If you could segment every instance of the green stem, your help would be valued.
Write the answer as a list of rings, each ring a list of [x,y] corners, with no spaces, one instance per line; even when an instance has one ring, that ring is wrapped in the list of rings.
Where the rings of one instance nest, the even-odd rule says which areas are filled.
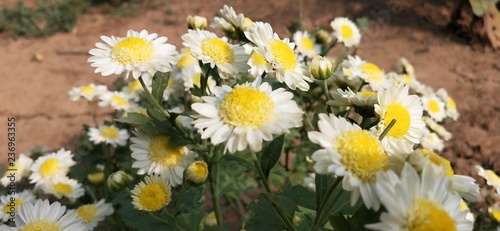
[[[314,127],[311,121],[311,117],[310,119],[309,114],[303,98],[302,94],[299,93],[300,99],[302,105],[302,109],[303,108],[305,112],[304,114],[306,118],[306,121],[310,129],[314,129]]]
[[[255,153],[255,152],[252,151],[251,153],[254,165],[259,175],[261,183],[262,183],[267,192],[271,193],[271,190],[268,182],[263,171]]]
[[[335,181],[329,188],[327,192],[319,205],[315,219],[313,224],[316,228],[319,222],[320,222],[324,212],[325,212],[324,209],[330,197],[333,193],[335,189],[342,181],[343,177],[337,177]]]
[[[182,197],[186,191],[189,186],[189,184],[186,180],[186,177],[183,178],[183,182],[182,184],[180,193],[175,204],[174,210],[172,214],[175,216],[176,216],[179,210],[180,200],[181,202]]]
[[[386,127],[382,133],[379,138],[380,141],[385,137],[394,125],[396,123],[396,119],[392,119],[388,126]]]
[[[92,107],[95,105],[90,101],[88,101],[88,105],[89,113],[91,116],[94,123],[95,127],[98,127],[97,119],[96,118],[95,107]]]
[[[214,211],[216,217],[217,223],[218,226],[222,226],[222,218],[220,212],[219,197],[217,194],[216,186],[216,182],[218,171],[217,169],[218,165],[216,164],[211,164],[209,172],[210,176],[208,180],[209,180],[210,190],[212,196],[212,200]]]
[[[165,110],[153,96],[149,90],[144,82],[141,75],[141,77],[139,77],[139,82],[140,80],[141,85],[146,93],[147,96],[149,100],[157,109],[160,113],[162,113],[168,120],[170,117],[170,116]]]

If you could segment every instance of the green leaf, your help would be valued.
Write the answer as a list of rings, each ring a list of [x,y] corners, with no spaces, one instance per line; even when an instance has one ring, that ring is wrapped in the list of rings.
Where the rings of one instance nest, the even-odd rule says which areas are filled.
[[[316,204],[318,209],[320,206],[320,202],[321,204],[324,197],[325,197],[329,187],[333,182],[333,178],[327,175],[320,174],[316,174],[315,176],[316,194]]]
[[[271,170],[276,164],[278,161],[280,157],[284,141],[284,135],[282,135],[272,140],[263,152],[262,154],[261,161],[261,167],[263,171],[266,178],[268,177]]]
[[[120,118],[115,119],[115,121],[137,127],[141,127],[151,122],[150,118],[144,115],[139,113],[130,112],[126,114],[128,115]]]
[[[470,3],[472,7],[473,12],[476,16],[481,17],[487,12],[489,8],[497,2],[500,0],[469,0]]]
[[[184,213],[179,215],[175,217],[176,223],[185,230],[194,231],[196,231],[200,229],[200,224],[204,217],[204,215],[202,212],[198,211],[199,212],[191,213]]]
[[[298,206],[301,206],[312,210],[316,210],[316,204],[314,192],[308,189],[301,185],[291,186],[293,185],[288,184],[285,188],[281,194],[282,195],[296,202],[297,202]]]
[[[350,230],[349,228],[349,224],[346,219],[342,214],[338,215],[334,215],[330,217],[330,223],[333,229],[336,230]]]
[[[358,209],[354,215],[347,220],[349,224],[349,230],[356,231],[362,231],[366,230],[364,226],[367,224],[370,224],[378,222],[382,209],[379,209],[379,211],[374,211],[370,209],[368,209],[363,205]]]
[[[142,230],[146,231],[155,230],[175,230],[175,224],[171,223],[167,224],[156,219],[150,214],[148,212],[140,211],[134,208],[130,200],[126,200],[122,205],[120,212],[121,217],[125,221],[126,225],[134,230]],[[167,220],[167,218],[162,216],[161,218]],[[156,214],[157,217],[161,215]]]
[[[170,78],[170,72],[163,73],[161,72],[156,72],[153,78],[151,95],[152,94],[154,99],[161,105],[162,103],[163,98],[163,94],[166,88]]]
[[[224,155],[222,159],[227,161],[231,161],[238,165],[241,165],[250,170],[254,171],[255,167],[251,161],[237,155]]]
[[[201,210],[202,202],[204,194],[204,193],[201,187],[197,186],[191,186],[187,191],[186,190],[181,198],[180,196],[179,207],[179,211],[182,213],[196,213]],[[172,206],[176,204],[177,204],[177,199],[179,198],[178,196],[174,198],[174,200],[169,204]]]
[[[258,196],[257,199],[252,202],[248,205],[248,208],[251,213],[251,217],[250,218],[245,225],[245,229],[249,231],[274,230],[286,230],[287,228],[286,224],[283,220],[279,214],[280,210],[286,218],[284,218],[291,222],[294,212],[298,209],[295,201],[283,196],[274,195],[269,193],[263,193]]]

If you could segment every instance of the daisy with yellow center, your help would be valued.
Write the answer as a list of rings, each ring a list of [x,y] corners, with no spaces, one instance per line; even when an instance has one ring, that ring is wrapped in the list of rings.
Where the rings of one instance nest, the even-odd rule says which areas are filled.
[[[249,44],[245,44],[244,46],[245,50],[246,53],[250,56],[247,63],[250,67],[249,72],[252,77],[262,76],[263,73],[267,73],[271,71],[273,69],[272,68],[271,64],[267,62],[265,58],[256,53],[253,46]]]
[[[101,95],[100,96],[100,101],[98,104],[100,107],[111,106],[116,110],[119,110],[128,111],[132,109],[137,107],[136,103],[134,101],[137,97],[129,93],[123,92],[114,91],[112,92],[106,92]]]
[[[479,176],[480,176],[486,180],[486,184],[495,188],[496,192],[500,195],[500,178],[494,171],[490,170],[486,170],[482,167],[478,165],[476,165],[475,168]]]
[[[16,192],[15,194],[9,195],[4,195],[0,197],[0,217],[1,221],[5,222],[9,220],[10,219],[12,219],[17,215],[19,207],[22,203],[30,203],[35,201],[36,200],[35,196],[32,192],[28,190],[25,190],[21,192]]]
[[[71,151],[67,151],[61,148],[58,152],[47,154],[38,158],[31,167],[30,183],[36,184],[36,188],[41,185],[58,177],[64,177],[69,171],[70,167],[77,163],[72,159],[73,155]]]
[[[436,134],[437,133],[431,132],[427,127],[423,129],[423,135],[420,142],[423,148],[424,148],[435,151],[442,151],[444,148],[444,144],[443,140]]]
[[[389,87],[391,84],[388,77],[384,73],[378,66],[372,63],[367,62],[363,60],[357,56],[348,56],[348,58],[343,61],[342,66],[343,72],[347,75],[349,79],[354,79],[358,78],[368,83],[371,88],[376,91],[380,89]]]
[[[253,27],[249,31],[245,32],[247,38],[257,46],[253,49],[257,54],[265,59],[272,67],[276,74],[276,78],[280,83],[284,83],[292,90],[298,89],[302,91],[306,91],[310,88],[308,82],[312,82],[308,68],[302,63],[298,61],[297,54],[294,52],[295,44],[291,43],[288,38],[281,40],[278,35],[274,33],[270,24],[261,22],[255,22]]]
[[[118,146],[122,146],[126,145],[129,135],[127,129],[120,129],[117,127],[113,125],[104,125],[98,128],[89,128],[88,134],[89,138],[89,140],[93,142],[94,144],[105,143],[109,144],[114,147]]]
[[[100,42],[96,43],[96,47],[88,52],[92,55],[88,60],[91,66],[96,68],[95,73],[100,73],[104,76],[108,76],[112,74],[120,75],[125,72],[125,80],[131,73],[134,80],[142,76],[144,78],[151,78],[157,71],[162,72],[170,72],[172,64],[176,62],[175,56],[177,53],[175,46],[167,43],[167,37],[160,37],[155,33],[148,34],[145,29],[139,32],[132,30],[128,30],[126,38],[101,36],[104,43]]]
[[[101,85],[89,84],[89,85],[78,87],[71,89],[69,93],[71,101],[76,101],[81,98],[85,98],[86,100],[90,101],[95,97],[105,92],[107,92],[107,86],[103,85]]]
[[[84,195],[85,191],[81,184],[77,180],[69,178],[65,176],[63,177],[58,177],[44,183],[41,186],[42,191],[46,194],[54,195],[56,198],[60,199],[63,197],[67,198],[73,202],[79,198]]]
[[[64,231],[68,230],[75,231],[87,231],[87,225],[83,224],[82,219],[78,217],[77,212],[73,210],[68,210],[57,201],[51,204],[48,200],[37,200],[34,204],[30,203],[24,203],[19,206],[19,215],[15,217],[15,222],[18,231],[38,231],[42,230],[59,231]]]
[[[412,164],[416,171],[420,172],[425,166],[429,165],[434,168],[437,174],[441,174],[447,176],[450,180],[449,190],[457,192],[461,196],[466,200],[471,202],[475,202],[480,199],[479,186],[475,183],[475,179],[469,176],[461,175],[456,175],[453,170],[449,161],[436,153],[430,150],[426,149],[417,149],[409,155],[408,160],[409,163]]]
[[[219,38],[215,33],[204,30],[188,30],[188,33],[182,36],[184,46],[190,49],[193,57],[205,64],[209,64],[211,68],[215,68],[217,65],[218,72],[221,78],[228,79],[231,77],[236,78],[241,73],[246,73],[248,66],[246,63],[248,59],[248,56],[245,52],[243,46],[229,44],[226,37]]]
[[[319,55],[321,50],[321,46],[315,42],[316,39],[312,36],[306,31],[297,31],[293,36],[293,40],[296,45],[297,45],[296,50],[297,48],[298,53],[305,57],[313,58],[314,56]]]
[[[316,162],[314,166],[316,173],[323,174],[333,174],[338,177],[344,177],[342,185],[345,190],[352,191],[351,198],[351,205],[355,204],[361,196],[367,208],[371,208],[378,210],[380,204],[375,189],[375,184],[377,180],[377,173],[382,172],[387,170],[392,157],[387,155],[381,145],[379,140],[373,133],[362,129],[358,126],[349,122],[344,118],[339,118],[334,115],[319,114],[318,126],[320,131],[316,131],[308,132],[308,136],[311,142],[321,145],[322,149],[315,151],[312,155],[312,159]]]
[[[245,17],[242,13],[238,14],[235,11],[231,6],[224,5],[220,12],[223,18],[235,28],[238,30],[246,31],[248,28],[252,26],[252,22],[250,18]]]
[[[197,114],[193,122],[194,126],[201,134],[201,139],[209,139],[215,145],[225,142],[225,149],[232,153],[245,150],[248,147],[255,152],[262,150],[262,141],[269,141],[273,139],[273,135],[279,135],[284,133],[288,133],[290,128],[302,126],[302,118],[303,112],[292,99],[294,95],[290,92],[286,92],[284,88],[273,90],[267,82],[261,83],[261,78],[257,77],[253,82],[235,86],[234,88],[224,85],[213,89],[214,96],[208,96],[202,97],[204,103],[196,103],[192,104],[192,108]]]
[[[88,230],[94,230],[94,229],[98,224],[100,222],[104,220],[106,216],[110,216],[114,213],[114,209],[111,203],[106,203],[104,198],[94,203],[82,205],[76,209],[76,211],[79,217],[83,219],[83,223],[87,225],[88,226]]]
[[[452,97],[450,97],[445,89],[441,88],[435,93],[445,102],[446,114],[446,115],[454,120],[457,120],[459,116],[459,113],[457,109],[456,104]]]
[[[135,209],[144,211],[153,212],[158,211],[169,204],[171,200],[171,187],[169,184],[168,180],[157,175],[152,175],[150,176],[146,176],[144,180],[138,183],[131,192],[132,199],[132,203]]]
[[[395,87],[391,87],[387,89],[380,90],[378,94],[378,104],[375,104],[375,111],[380,120],[377,129],[380,136],[393,120],[396,121],[382,140],[382,144],[385,150],[392,153],[409,153],[413,151],[413,145],[419,143],[422,136],[422,129],[426,126],[422,119],[423,107],[422,107],[419,96],[408,94],[408,85],[400,85]]]
[[[445,105],[442,101],[436,94],[433,93],[431,94],[421,96],[421,99],[424,109],[430,117],[434,119],[437,122],[441,122],[445,117],[446,119]]]
[[[184,85],[185,91],[188,91],[196,85],[195,82],[199,85],[201,74],[201,69],[199,65],[198,60],[194,58],[191,54],[191,50],[188,48],[184,48],[178,56],[178,60],[177,65],[173,68],[171,77],[182,80]]]
[[[441,137],[446,141],[450,140],[452,138],[452,134],[448,131],[447,132],[446,128],[438,123],[432,118],[425,116],[424,115],[423,120],[428,128],[437,134]]]
[[[14,165],[12,166],[8,166],[7,171],[6,171],[4,176],[0,179],[0,183],[5,187],[6,187],[13,182],[18,182],[22,179],[29,176],[30,174],[30,169],[33,163],[33,161],[31,158],[24,154],[20,154],[16,159]]]
[[[334,35],[338,41],[343,43],[346,47],[358,46],[360,42],[361,38],[361,34],[358,28],[350,19],[343,17],[336,17],[330,24],[334,31]]]
[[[168,179],[170,183],[173,187],[182,184],[183,172],[187,165],[195,161],[194,159],[197,155],[185,146],[171,146],[170,143],[171,136],[164,134],[148,134],[141,132],[134,132],[135,137],[130,138],[131,142],[130,148],[132,151],[132,158],[136,160],[132,165],[133,168],[138,168],[138,174],[159,174]]]
[[[373,107],[377,102],[377,92],[368,90],[362,90],[358,92],[353,92],[348,86],[346,90],[339,89],[338,87],[337,91],[331,91],[330,94],[333,100],[328,101],[327,104],[335,106],[352,106],[365,107],[369,107],[373,108]]]
[[[471,222],[465,219],[468,210],[460,210],[461,197],[457,194],[448,190],[449,179],[444,175],[435,172],[434,168],[427,166],[423,169],[420,175],[411,165],[407,164],[403,168],[400,177],[391,171],[384,173],[380,173],[376,189],[382,204],[386,210],[381,214],[379,223],[366,225],[365,227],[371,230],[385,230],[432,231],[467,231],[472,230],[473,226]]]

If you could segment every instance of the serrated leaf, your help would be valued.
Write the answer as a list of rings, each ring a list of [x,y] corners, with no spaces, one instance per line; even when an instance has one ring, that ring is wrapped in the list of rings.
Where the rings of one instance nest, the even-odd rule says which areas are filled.
[[[241,165],[250,170],[254,170],[255,169],[255,165],[248,160],[245,159],[239,156],[235,155],[224,155],[222,159],[228,161],[232,161],[237,163],[235,164]]]
[[[364,206],[361,206],[352,217],[350,217],[347,221],[349,225],[349,230],[356,231],[362,231],[366,230],[364,226],[367,224],[375,223],[379,221],[379,218],[382,210],[376,211],[370,210],[372,209],[368,209]]]
[[[177,216],[175,218],[177,225],[184,229],[184,230],[195,231],[200,230],[200,224],[204,217],[204,214],[199,211],[195,213],[184,213]]]
[[[175,224],[173,223],[166,224],[156,219],[150,214],[148,212],[140,211],[134,208],[131,202],[128,200],[122,204],[122,206],[120,210],[120,214],[122,218],[125,222],[127,226],[135,230],[142,230],[146,231],[155,230],[175,230]],[[161,218],[164,219],[164,217]]]
[[[331,176],[321,174],[317,174],[315,175],[316,195],[316,204],[318,209],[319,207],[322,202],[323,198],[324,198],[331,183],[333,183],[333,180]]]
[[[249,231],[274,230],[286,230],[287,228],[286,224],[282,218],[279,214],[279,209],[289,221],[291,221],[294,213],[297,209],[295,201],[283,196],[274,195],[269,193],[264,193],[259,195],[255,201],[251,202],[248,206],[248,208],[252,215],[245,225],[245,229]]]
[[[282,136],[277,137],[272,141],[269,144],[263,152],[262,154],[261,161],[261,167],[263,171],[266,178],[268,177],[271,170],[276,164],[278,161],[280,157],[284,141],[284,135],[280,135]]]
[[[165,90],[169,82],[170,76],[170,72],[163,73],[161,72],[156,72],[153,78],[151,95],[152,94],[154,99],[161,105],[162,104],[163,96]]]
[[[146,124],[151,122],[150,118],[144,115],[139,113],[130,112],[125,116],[120,118],[114,119],[114,121],[126,124],[137,127],[140,127],[146,125]]]
[[[499,1],[500,0],[469,0],[470,3],[474,14],[479,17],[483,16],[488,10],[492,5]]]
[[[316,202],[314,192],[308,189],[301,185],[298,185],[292,186],[288,184],[280,195],[282,195],[293,200],[293,201],[297,202],[298,206],[301,206],[312,210],[316,210]]]

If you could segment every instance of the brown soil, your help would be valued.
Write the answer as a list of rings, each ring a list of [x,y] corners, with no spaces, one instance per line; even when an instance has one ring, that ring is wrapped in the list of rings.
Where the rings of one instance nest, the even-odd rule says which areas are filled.
[[[139,30],[143,29],[169,37],[169,42],[180,48],[182,34],[186,33],[185,19],[189,15],[202,15],[212,21],[224,4],[232,5],[236,11],[256,21],[268,21],[282,37],[288,37],[285,29],[298,19],[299,11],[298,1],[284,0],[267,1],[263,0],[246,1],[242,0],[230,1],[171,0],[148,8],[142,8],[136,17],[119,18],[93,11],[82,16],[71,33],[59,33],[47,38],[22,38],[15,40],[7,33],[0,34],[0,74],[4,80],[0,86],[0,150],[6,151],[6,135],[7,117],[16,117],[16,140],[18,153],[26,152],[35,145],[46,145],[53,150],[63,147],[74,149],[76,140],[84,123],[92,124],[86,103],[82,101],[73,102],[69,100],[68,91],[73,87],[91,83],[111,84],[117,76],[105,77],[94,74],[94,69],[87,64],[88,52],[99,39],[100,35],[124,36],[128,29]],[[471,167],[477,163],[500,172],[500,164],[496,164],[500,155],[500,97],[495,96],[500,87],[500,70],[499,53],[487,48],[476,49],[448,29],[446,25],[451,16],[451,11],[442,4],[418,1],[401,5],[400,1],[354,1],[309,0],[304,2],[303,14],[306,28],[322,27],[327,28],[334,17],[345,16],[350,18],[368,17],[370,22],[364,34],[358,54],[364,59],[374,62],[388,71],[394,69],[394,63],[401,57],[406,57],[415,66],[418,80],[436,89],[444,87],[455,100],[461,115],[458,122],[445,125],[453,134],[453,139],[446,143],[444,156],[450,159],[457,173],[476,176]],[[98,109],[98,121],[111,119],[109,110]],[[31,61],[35,54],[44,55],[44,62]],[[0,160],[6,162],[7,157]]]

